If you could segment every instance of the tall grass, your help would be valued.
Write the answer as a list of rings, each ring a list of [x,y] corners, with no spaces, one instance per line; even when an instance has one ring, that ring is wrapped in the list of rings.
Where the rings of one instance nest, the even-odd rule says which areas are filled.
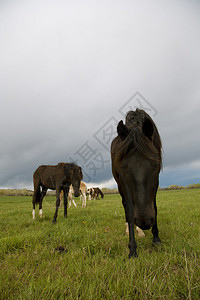
[[[68,219],[63,218],[63,208],[60,208],[56,226],[52,222],[55,206],[55,197],[45,197],[43,207],[44,218],[40,219],[37,211],[36,220],[32,220],[32,213],[31,197],[12,197],[0,196],[0,230],[1,234],[0,243],[0,299],[193,299],[200,299],[200,190],[194,190],[163,191],[158,193],[158,224],[162,245],[158,247],[152,246],[152,235],[150,231],[146,231],[146,237],[142,239],[137,238],[139,258],[128,259],[128,238],[125,234],[125,223],[124,212],[119,195],[106,195],[104,200],[88,201],[85,210],[81,206],[80,200],[76,199],[78,207],[71,207],[68,211]]]

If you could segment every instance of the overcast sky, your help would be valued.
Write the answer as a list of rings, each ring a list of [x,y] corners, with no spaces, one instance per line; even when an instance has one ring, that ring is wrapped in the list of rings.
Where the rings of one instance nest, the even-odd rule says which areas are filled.
[[[88,184],[111,187],[115,185],[112,178],[109,147],[115,133],[117,122],[124,119],[124,114],[131,108],[142,107],[153,117],[162,138],[164,154],[164,166],[160,176],[160,186],[167,186],[173,184],[185,185],[200,182],[200,141],[199,137],[200,119],[200,1],[168,0],[159,1],[153,0],[126,0],[78,1],[66,0],[0,0],[0,7],[0,124],[0,187],[15,188],[32,188],[32,176],[35,169],[41,164],[56,164],[61,161],[75,161],[83,167],[85,180]]]

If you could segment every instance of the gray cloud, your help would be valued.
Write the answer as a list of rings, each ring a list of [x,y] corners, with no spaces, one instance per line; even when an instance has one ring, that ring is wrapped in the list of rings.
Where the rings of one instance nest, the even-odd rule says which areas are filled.
[[[166,185],[178,182],[186,184],[198,181],[198,168],[193,167],[200,162],[198,134],[199,122],[200,69],[199,48],[199,1],[163,1],[162,5],[155,1],[144,1],[140,4],[136,1],[103,1],[96,3],[92,1],[60,1],[55,2],[42,0],[43,1],[19,1],[15,2],[1,1],[0,8],[0,41],[1,45],[0,68],[0,80],[1,84],[0,95],[1,107],[0,130],[1,141],[0,156],[0,186],[11,187],[32,186],[32,172],[41,163],[55,164],[60,161],[67,161],[69,157],[79,158],[75,154],[87,141],[91,147],[97,150],[108,163],[103,166],[99,163],[99,171],[91,176],[91,181],[96,183],[105,182],[111,178],[110,159],[109,152],[94,138],[94,134],[112,117],[117,121],[123,118],[118,109],[138,90],[159,112],[154,119],[162,137],[164,152],[164,169],[161,175],[161,184]]]

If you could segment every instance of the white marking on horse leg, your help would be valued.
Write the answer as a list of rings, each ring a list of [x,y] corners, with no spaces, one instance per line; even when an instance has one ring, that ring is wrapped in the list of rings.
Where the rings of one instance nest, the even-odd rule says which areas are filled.
[[[40,208],[39,213],[40,218],[42,218],[42,208],[41,210]]]
[[[80,196],[80,200],[82,203],[82,207],[84,207],[84,198],[82,194]]]
[[[85,206],[86,208],[86,201],[87,197],[86,199],[86,193],[84,193]]]
[[[35,218],[35,209],[33,209],[32,214],[34,220]]]
[[[60,203],[59,208],[61,208],[63,200],[64,193],[63,190],[61,190],[60,195]]]
[[[69,209],[71,206],[71,199],[69,199]]]
[[[141,229],[137,226],[136,225],[136,230],[139,238],[140,237],[145,237],[145,234],[142,229]]]
[[[75,202],[73,198],[72,203],[73,203],[76,208],[77,206]]]
[[[126,228],[125,231],[125,235],[129,235],[129,231],[128,222],[125,223]]]
[[[82,207],[86,207],[86,194],[84,192],[83,197]]]

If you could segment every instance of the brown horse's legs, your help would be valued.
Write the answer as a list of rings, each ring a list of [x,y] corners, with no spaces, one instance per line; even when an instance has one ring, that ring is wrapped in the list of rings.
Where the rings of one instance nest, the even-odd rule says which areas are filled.
[[[33,208],[32,215],[34,220],[35,218],[35,196],[34,194],[32,202],[33,204]]]
[[[64,217],[67,218],[67,210],[68,198],[69,188],[65,188],[64,191]]]
[[[32,214],[34,220],[35,218],[35,205],[40,202],[40,185],[35,183],[34,184],[34,191],[32,203],[33,203],[33,209]]]
[[[57,200],[56,201],[56,208],[53,220],[53,221],[51,222],[56,223],[57,216],[58,212],[58,209],[60,205],[60,190],[58,191],[56,191]]]
[[[46,195],[47,189],[46,187],[42,186],[42,191],[40,196],[39,209],[39,216],[42,217],[42,204],[44,196]]]

